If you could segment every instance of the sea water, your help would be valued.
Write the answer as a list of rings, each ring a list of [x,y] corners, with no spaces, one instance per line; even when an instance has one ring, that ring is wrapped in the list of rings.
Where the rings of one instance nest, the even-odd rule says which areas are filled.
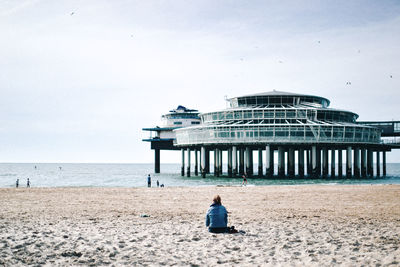
[[[195,176],[192,169],[191,177],[180,176],[180,164],[161,164],[161,174],[154,174],[154,164],[102,164],[70,163],[42,163],[38,164],[32,163],[0,163],[0,187],[15,187],[16,180],[19,179],[20,187],[26,187],[27,178],[29,178],[31,183],[31,187],[146,187],[148,173],[152,178],[152,187],[156,186],[156,180],[167,187],[186,186],[238,185],[241,185],[242,181],[241,177],[235,178],[227,178],[225,173],[223,177],[214,177],[208,174],[206,178],[201,178],[201,176]],[[379,177],[364,179],[354,178],[350,179],[342,178],[334,178],[317,179],[289,177],[283,179],[249,178],[248,185],[286,185],[309,184],[400,184],[400,163],[387,164],[387,175],[384,177]],[[257,166],[254,166],[254,170],[257,171]]]

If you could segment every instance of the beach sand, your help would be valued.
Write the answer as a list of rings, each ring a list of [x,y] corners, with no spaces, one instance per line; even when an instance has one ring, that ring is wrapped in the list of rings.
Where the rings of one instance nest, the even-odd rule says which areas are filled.
[[[0,265],[10,266],[29,265],[155,265],[202,266],[206,265],[275,266],[299,265],[316,266],[342,265],[349,266],[396,266],[400,265],[400,185],[302,185],[297,186],[221,187],[135,188],[17,188],[0,189]],[[220,194],[223,203],[229,212],[229,223],[246,234],[210,234],[204,224],[205,213],[214,194]],[[144,213],[151,217],[141,217]]]

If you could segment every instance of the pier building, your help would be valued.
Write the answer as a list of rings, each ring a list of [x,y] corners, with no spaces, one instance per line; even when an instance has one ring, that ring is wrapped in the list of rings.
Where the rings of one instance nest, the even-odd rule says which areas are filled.
[[[381,137],[383,131],[378,122],[357,123],[358,115],[351,111],[329,108],[330,101],[324,97],[276,91],[242,96],[229,99],[230,107],[219,111],[198,114],[202,123],[196,125],[173,129],[176,139],[173,143],[173,147],[181,149],[182,156],[181,174],[190,176],[191,154],[195,154],[195,173],[197,173],[198,159],[200,157],[200,171],[203,178],[210,172],[210,152],[214,152],[214,176],[222,176],[223,162],[222,154],[227,154],[227,176],[232,177],[245,174],[249,176],[268,177],[278,176],[301,177],[365,177],[380,176],[382,167],[382,174],[386,176],[386,153],[394,148],[400,148],[398,143],[384,143]],[[393,122],[391,134],[386,127],[386,136],[394,136],[398,133],[400,122]],[[258,170],[254,173],[253,166],[253,157],[254,151],[258,157]],[[278,168],[274,169],[275,158],[277,158]],[[343,164],[345,160],[345,170],[343,173]]]
[[[189,109],[181,105],[179,105],[176,109],[170,110],[168,114],[162,115],[162,125],[150,128],[144,128],[141,130],[150,132],[150,137],[141,141],[151,142],[151,149],[153,149],[155,153],[155,162],[154,169],[155,173],[160,173],[160,150],[179,150],[179,148],[174,146],[175,138],[175,133],[172,131],[183,127],[187,127],[200,124],[200,119],[198,110],[193,109]]]

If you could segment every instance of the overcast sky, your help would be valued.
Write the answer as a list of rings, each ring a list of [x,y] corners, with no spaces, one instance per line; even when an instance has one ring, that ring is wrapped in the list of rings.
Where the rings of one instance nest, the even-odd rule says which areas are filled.
[[[400,120],[399,107],[400,85],[400,1],[356,1],[217,1],[213,0],[185,1],[132,1],[114,0],[106,1],[0,0],[0,162],[153,162],[154,156],[149,144],[140,141],[149,134],[142,132],[141,128],[159,125],[161,115],[180,104],[204,112],[226,108],[224,96],[232,97],[247,94],[276,90],[319,95],[331,99],[331,107],[350,110],[360,114],[359,120]],[[179,162],[179,153],[161,153],[162,162]],[[388,154],[388,161],[400,163],[400,152]]]

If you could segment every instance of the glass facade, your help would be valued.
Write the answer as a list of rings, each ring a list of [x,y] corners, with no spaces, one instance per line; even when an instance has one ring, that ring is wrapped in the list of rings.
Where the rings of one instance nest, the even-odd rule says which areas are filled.
[[[230,108],[220,111],[200,114],[201,124],[196,126],[183,128],[175,130],[176,134],[176,145],[188,146],[192,145],[213,144],[233,145],[248,144],[268,144],[291,143],[304,144],[327,143],[380,143],[381,131],[377,128],[355,123],[358,115],[352,112],[328,108],[330,102],[325,98],[314,96],[285,93],[273,91],[268,93],[250,96],[238,97],[230,99]]]

